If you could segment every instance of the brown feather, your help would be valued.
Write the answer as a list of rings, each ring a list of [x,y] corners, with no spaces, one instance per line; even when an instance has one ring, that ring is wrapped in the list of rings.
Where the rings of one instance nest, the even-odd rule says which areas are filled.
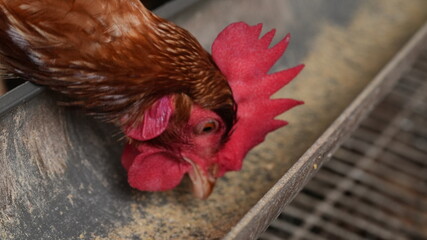
[[[138,0],[0,0],[0,52],[7,71],[27,80],[46,86],[73,99],[69,104],[82,107],[90,113],[120,125],[135,124],[139,123],[145,110],[156,100],[166,95],[176,95],[176,112],[172,123],[179,124],[187,121],[192,104],[197,104],[204,108],[210,109],[220,114],[230,131],[235,119],[235,105],[229,85],[209,55],[189,32],[151,13]]]

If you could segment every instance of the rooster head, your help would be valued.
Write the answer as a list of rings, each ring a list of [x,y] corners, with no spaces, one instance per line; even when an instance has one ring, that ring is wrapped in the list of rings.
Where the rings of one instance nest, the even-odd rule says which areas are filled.
[[[193,184],[193,191],[196,197],[204,199],[209,196],[217,179],[229,171],[236,171],[241,169],[243,160],[248,151],[263,141],[268,133],[287,124],[287,122],[273,119],[278,115],[303,102],[291,99],[270,99],[271,95],[288,83],[303,69],[302,65],[269,75],[268,71],[283,54],[289,42],[289,35],[273,47],[269,47],[276,31],[271,31],[259,39],[263,25],[250,26],[244,23],[240,22],[229,25],[221,32],[214,42],[212,48],[212,57],[216,65],[225,77],[232,91],[236,105],[235,112],[237,121],[233,125],[231,129],[227,129],[227,125],[222,117],[215,112],[195,104],[191,106],[189,119],[180,130],[176,133],[182,141],[172,143],[167,147],[160,147],[149,141],[162,135],[169,128],[169,123],[175,114],[176,102],[176,96],[170,95],[160,98],[145,111],[143,121],[138,125],[125,129],[126,136],[139,142],[138,144],[130,143],[126,144],[122,159],[122,164],[128,172],[128,180],[131,186],[137,189],[145,191],[162,191],[171,189],[178,185],[185,174],[188,174]]]
[[[302,70],[302,65],[273,74],[267,73],[285,51],[289,41],[288,35],[274,47],[270,47],[275,31],[271,31],[260,38],[262,25],[250,26],[242,22],[232,24],[224,29],[213,43],[211,56],[189,32],[168,21],[155,16],[137,0],[74,0],[64,1],[52,0],[34,1],[0,0],[0,61],[6,73],[45,86],[70,98],[69,105],[82,107],[89,113],[121,127],[129,140],[122,155],[122,163],[127,171],[130,185],[140,190],[159,191],[171,189],[178,185],[186,173],[192,181],[195,195],[200,198],[207,198],[211,192],[216,180],[227,172],[241,169],[243,159],[249,150],[263,141],[267,133],[285,125],[284,121],[273,119],[278,115],[303,102],[290,99],[270,99],[271,95],[288,83]]]

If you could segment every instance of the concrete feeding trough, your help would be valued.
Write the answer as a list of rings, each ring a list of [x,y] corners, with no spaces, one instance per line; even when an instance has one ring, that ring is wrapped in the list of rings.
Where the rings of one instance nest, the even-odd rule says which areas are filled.
[[[427,1],[414,1],[409,4],[402,0],[352,1],[273,0],[266,2],[251,0],[228,0],[187,1],[173,1],[155,11],[191,31],[207,50],[219,31],[232,22],[245,21],[251,24],[264,23],[265,30],[276,28],[278,37],[292,32],[292,40],[284,57],[274,68],[283,69],[305,62],[306,68],[295,80],[275,96],[305,100],[306,104],[279,117],[290,122],[288,126],[269,135],[266,141],[247,155],[242,171],[228,174],[219,181],[211,197],[205,201],[194,199],[184,183],[175,190],[161,193],[137,192],[128,186],[120,161],[122,146],[115,127],[95,120],[76,110],[61,107],[56,104],[57,96],[42,88],[26,83],[9,92],[0,98],[0,239],[242,239],[255,239],[297,194],[350,133],[391,88],[404,71],[409,68],[427,41],[427,27],[422,25],[427,21]]]

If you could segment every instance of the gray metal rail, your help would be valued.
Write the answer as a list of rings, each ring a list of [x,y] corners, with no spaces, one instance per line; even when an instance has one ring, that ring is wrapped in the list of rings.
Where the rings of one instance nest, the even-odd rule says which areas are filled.
[[[427,231],[425,227],[427,220],[427,84],[427,51],[424,51],[411,70],[404,75],[390,94],[379,105],[334,155],[331,160],[318,172],[302,191],[261,236],[262,240],[298,239],[427,239]]]

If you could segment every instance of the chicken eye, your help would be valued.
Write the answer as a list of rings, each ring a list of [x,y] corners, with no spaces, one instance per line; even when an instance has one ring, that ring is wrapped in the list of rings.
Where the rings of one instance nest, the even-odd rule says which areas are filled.
[[[217,130],[219,125],[217,121],[213,119],[209,119],[209,120],[204,121],[198,124],[195,129],[195,133],[199,135],[211,133],[216,131]]]

